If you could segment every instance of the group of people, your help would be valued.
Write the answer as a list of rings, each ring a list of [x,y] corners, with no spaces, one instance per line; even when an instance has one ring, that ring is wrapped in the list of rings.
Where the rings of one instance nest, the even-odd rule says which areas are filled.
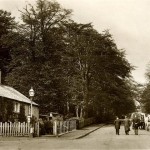
[[[129,135],[130,127],[133,121],[133,127],[135,134],[135,135],[139,135],[138,134],[139,121],[137,120],[132,120],[132,121],[126,116],[125,115],[125,119],[119,119],[117,116],[114,122],[115,127],[116,131],[116,135],[120,135],[119,134],[121,123],[125,124],[124,125],[125,134],[128,135]]]

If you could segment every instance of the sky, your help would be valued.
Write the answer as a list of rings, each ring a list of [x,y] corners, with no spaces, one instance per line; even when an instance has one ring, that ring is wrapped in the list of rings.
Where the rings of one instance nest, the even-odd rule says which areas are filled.
[[[112,35],[114,40],[117,45],[119,49],[124,49],[126,54],[126,58],[132,66],[135,66],[135,70],[131,72],[136,82],[142,83],[146,83],[145,73],[146,73],[147,66],[150,62],[150,5],[150,0],[57,0],[57,2],[61,4],[62,7],[68,9],[72,9],[73,11],[72,19],[79,23],[89,23],[91,22],[93,26],[97,31],[101,33],[103,31],[108,29]],[[14,15],[17,19],[19,15],[19,10],[23,10],[21,9],[28,3],[34,4],[36,0],[0,0],[0,8],[11,12],[13,17]]]

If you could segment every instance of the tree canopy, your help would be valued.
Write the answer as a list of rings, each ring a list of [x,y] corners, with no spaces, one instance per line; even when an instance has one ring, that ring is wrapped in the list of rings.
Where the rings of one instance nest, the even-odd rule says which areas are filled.
[[[2,70],[3,74],[4,77],[6,76],[7,70],[7,66],[9,63],[11,58],[10,53],[10,46],[6,44],[7,38],[5,38],[13,32],[14,29],[15,31],[15,24],[16,24],[14,19],[15,18],[11,17],[11,13],[8,12],[3,10],[0,10],[0,69]],[[4,83],[4,78],[2,80],[3,80]]]
[[[140,87],[142,87],[140,91],[141,95],[140,93],[141,103],[144,110],[143,111],[147,112],[145,113],[150,113],[150,64],[147,66],[147,70],[145,75],[146,75],[147,80],[147,84],[142,86]]]
[[[57,2],[42,0],[38,0],[35,6],[27,5],[24,9],[20,11],[22,18],[22,25],[21,23],[15,26],[15,31],[10,34],[7,38],[7,44],[11,49],[9,55],[11,56],[11,60],[9,64],[8,71],[5,81],[8,85],[12,86],[28,96],[28,91],[32,85],[36,93],[34,99],[39,104],[41,113],[47,113],[51,111],[56,111],[63,114],[73,113],[80,117],[89,117],[94,116],[106,118],[112,117],[113,115],[124,114],[128,113],[134,110],[134,105],[132,88],[130,83],[131,77],[131,71],[133,68],[125,57],[125,51],[118,49],[111,35],[107,30],[101,33],[100,33],[94,29],[91,23],[85,24],[77,23],[71,19],[71,10],[62,8]]]

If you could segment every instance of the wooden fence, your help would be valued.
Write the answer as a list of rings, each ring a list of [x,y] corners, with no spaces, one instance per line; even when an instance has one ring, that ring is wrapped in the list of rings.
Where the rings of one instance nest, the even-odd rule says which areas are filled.
[[[96,121],[96,119],[92,117],[90,118],[84,119],[80,119],[79,122],[79,126],[78,127],[79,129],[84,127],[87,126],[88,126],[95,123]]]
[[[0,122],[0,136],[30,136],[31,132],[32,132],[31,130],[31,125],[28,123],[22,122],[24,123],[16,122],[18,123],[6,122],[4,123]],[[35,127],[34,131],[35,129],[37,136],[39,132],[39,127],[37,123],[35,126],[36,128]],[[33,131],[33,127],[32,129]]]
[[[55,120],[53,123],[53,135],[58,136],[62,134],[67,133],[71,131],[76,130],[76,120],[61,121],[59,121]]]

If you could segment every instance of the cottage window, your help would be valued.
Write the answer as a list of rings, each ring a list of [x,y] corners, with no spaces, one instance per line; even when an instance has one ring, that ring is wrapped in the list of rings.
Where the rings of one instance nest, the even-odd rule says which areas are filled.
[[[20,111],[20,103],[15,102],[14,105],[14,112],[15,112],[19,113]]]

